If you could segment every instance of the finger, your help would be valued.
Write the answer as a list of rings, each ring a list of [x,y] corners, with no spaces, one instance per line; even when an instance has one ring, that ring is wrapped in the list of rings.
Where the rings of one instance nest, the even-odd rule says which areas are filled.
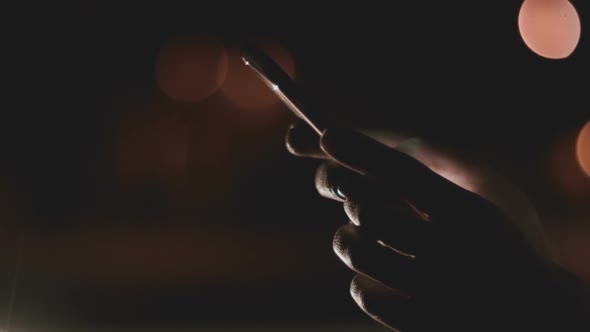
[[[356,197],[367,192],[364,188],[368,187],[367,179],[364,177],[331,161],[328,161],[321,164],[316,171],[315,182],[316,188],[320,195],[327,198],[343,202],[350,197]]]
[[[327,198],[342,201],[347,199],[351,200],[355,203],[359,201],[371,202],[375,204],[381,204],[395,208],[408,215],[427,220],[426,216],[418,211],[390,186],[361,175],[332,161],[328,161],[317,168],[315,180],[316,188],[321,195]]]
[[[355,200],[348,200],[343,203],[345,211],[352,223],[363,228],[367,232],[388,245],[404,253],[412,255],[416,255],[423,249],[428,238],[429,232],[431,227],[423,220],[416,218],[404,205],[387,203],[379,204],[375,202],[369,202],[361,203]]]
[[[321,149],[319,143],[319,136],[310,126],[303,122],[298,122],[291,126],[287,132],[286,141],[286,147],[290,153],[296,156],[323,159],[329,159]]]
[[[404,331],[408,330],[411,331],[412,321],[415,313],[411,312],[410,298],[404,293],[398,290],[389,288],[371,279],[359,274],[354,277],[351,283],[350,292],[353,299],[362,310],[373,319],[382,324],[392,329]]]
[[[389,287],[410,290],[414,289],[414,284],[416,273],[416,269],[415,265],[411,259],[381,245],[373,238],[371,238],[364,234],[360,228],[352,224],[348,224],[340,228],[336,233],[333,243],[333,249],[340,259],[350,268],[355,271],[380,282]]]
[[[464,190],[431,170],[419,161],[404,153],[389,147],[367,136],[352,130],[342,129],[327,129],[320,138],[320,145],[323,151],[335,161],[344,166],[361,174],[384,181],[393,186],[421,210],[430,214],[443,210],[454,209],[461,207]]]

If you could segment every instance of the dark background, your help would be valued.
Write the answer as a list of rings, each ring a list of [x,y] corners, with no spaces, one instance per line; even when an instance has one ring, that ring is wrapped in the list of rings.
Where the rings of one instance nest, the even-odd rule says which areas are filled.
[[[590,118],[587,97],[589,41],[585,28],[590,9],[586,1],[574,1],[582,22],[582,38],[576,51],[566,60],[548,60],[533,53],[523,43],[516,23],[520,2],[435,1],[375,2],[326,5],[289,2],[235,4],[230,2],[180,4],[168,1],[125,3],[105,1],[74,1],[67,5],[25,8],[3,43],[5,94],[1,123],[3,151],[0,180],[2,226],[1,307],[8,323],[17,326],[142,326],[321,326],[332,323],[374,326],[347,295],[351,274],[331,252],[332,233],[347,220],[339,205],[318,197],[312,184],[317,161],[294,158],[284,149],[284,133],[294,119],[278,101],[254,111],[230,102],[220,90],[202,101],[178,101],[160,90],[155,69],[161,49],[172,39],[217,41],[227,49],[231,58],[235,42],[254,37],[280,44],[294,62],[296,79],[326,105],[335,126],[390,130],[424,136],[465,151],[490,164],[523,189],[536,205],[548,234],[568,268],[590,283],[590,181],[577,164],[574,148],[577,133]],[[226,81],[233,75],[230,64]]]

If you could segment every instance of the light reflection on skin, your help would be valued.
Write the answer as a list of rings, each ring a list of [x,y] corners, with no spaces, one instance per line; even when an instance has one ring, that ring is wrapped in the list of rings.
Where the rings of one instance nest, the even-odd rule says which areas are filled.
[[[542,228],[535,208],[525,194],[504,177],[485,165],[437,146],[430,144],[419,138],[410,138],[406,135],[398,135],[362,130],[366,134],[383,143],[413,157],[438,174],[461,187],[477,194],[496,205],[513,221],[516,226],[521,228],[535,248],[544,255],[550,257],[556,257],[555,251],[547,247],[544,234],[538,233]]]
[[[407,135],[393,133],[385,131],[363,130],[358,130],[392,148],[400,150],[414,157],[419,160],[432,170],[456,184],[464,188],[473,192],[478,192],[475,176],[467,174],[465,169],[469,169],[468,165],[463,164],[459,165],[457,161],[441,154],[442,152],[426,146],[420,139],[410,137]]]

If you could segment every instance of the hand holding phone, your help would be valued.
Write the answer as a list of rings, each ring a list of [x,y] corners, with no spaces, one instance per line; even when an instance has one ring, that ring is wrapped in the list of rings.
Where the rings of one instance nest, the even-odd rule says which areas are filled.
[[[387,326],[402,331],[425,330],[496,331],[510,328],[521,331],[590,331],[590,297],[583,283],[555,263],[547,249],[542,230],[527,200],[522,200],[514,187],[498,185],[492,192],[510,203],[508,209],[461,187],[425,166],[454,158],[418,139],[393,149],[351,129],[328,128],[325,113],[314,105],[303,91],[273,60],[254,44],[249,43],[242,46],[242,58],[291,111],[308,124],[292,126],[288,136],[289,149],[294,155],[325,159],[316,176],[316,187],[322,196],[342,203],[351,222],[341,227],[334,236],[334,251],[349,268],[355,272],[350,291],[357,304],[374,319]],[[474,179],[474,183],[506,183],[489,174]],[[465,177],[472,169],[460,167],[452,171]]]

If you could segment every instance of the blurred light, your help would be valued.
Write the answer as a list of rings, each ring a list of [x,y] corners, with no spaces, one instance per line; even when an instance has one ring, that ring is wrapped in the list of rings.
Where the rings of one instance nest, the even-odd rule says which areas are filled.
[[[556,239],[554,240],[559,248],[560,256],[559,263],[585,282],[590,284],[590,260],[587,258],[590,257],[590,216],[582,217],[571,219],[563,218],[553,223],[560,226],[552,230],[552,233]]]
[[[216,101],[221,98],[215,96],[203,104],[203,112],[192,112],[189,119],[190,131],[188,164],[189,172],[187,183],[193,198],[197,198],[201,201],[209,201],[221,198],[228,192],[235,189],[234,184],[234,176],[240,172],[241,165],[232,159],[233,147],[232,141],[233,135],[233,126],[231,110]]]
[[[561,59],[570,56],[577,46],[580,38],[581,30],[580,20],[577,12],[574,6],[567,0],[525,0],[520,10],[518,18],[518,24],[521,36],[528,47],[534,52],[543,57],[554,59]]]
[[[254,111],[249,113],[269,114],[262,110],[278,105],[281,101],[260,79],[252,70],[245,65],[242,59],[239,55],[239,51],[237,47],[230,50],[229,65],[228,76],[221,89],[223,96],[233,104],[241,108]],[[295,66],[294,61],[289,51],[276,41],[268,40],[262,40],[257,43],[265,51],[288,73],[290,77],[295,78]]]
[[[160,88],[168,97],[181,102],[199,102],[210,96],[218,90],[224,82],[228,68],[228,60],[225,48],[220,41],[211,38],[201,37],[186,38],[170,40],[162,46],[157,57],[155,69],[157,82]]]
[[[154,105],[149,106],[128,112],[121,121],[120,128],[118,152],[119,172],[126,182],[137,184],[176,184],[183,183],[186,178],[188,163],[189,139],[189,126],[178,114],[163,107],[158,107]]]
[[[580,154],[576,152],[588,143],[584,143],[581,147],[579,143],[581,136],[588,137],[586,125],[582,132],[574,131],[569,131],[557,140],[550,151],[549,159],[549,165],[552,179],[563,197],[568,199],[572,206],[578,204],[587,204],[590,192],[590,179],[580,165],[581,163]],[[584,158],[585,160],[588,152],[584,152]]]
[[[586,174],[586,175],[590,176],[590,122],[589,120],[582,129],[579,134],[577,139],[576,148],[577,157],[579,164],[582,169]]]

